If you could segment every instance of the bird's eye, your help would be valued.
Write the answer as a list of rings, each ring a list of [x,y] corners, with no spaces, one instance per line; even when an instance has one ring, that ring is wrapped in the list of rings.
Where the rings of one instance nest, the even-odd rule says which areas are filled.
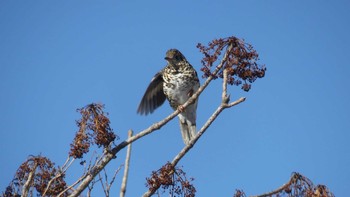
[[[181,60],[181,56],[178,54],[176,54],[175,57],[176,60]]]

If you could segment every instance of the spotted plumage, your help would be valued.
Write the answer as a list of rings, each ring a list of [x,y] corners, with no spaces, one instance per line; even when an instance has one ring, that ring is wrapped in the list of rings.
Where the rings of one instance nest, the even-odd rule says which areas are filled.
[[[138,113],[146,115],[153,112],[157,108],[164,103],[167,98],[171,107],[175,110],[180,108],[181,112],[178,116],[180,121],[180,128],[183,140],[185,144],[188,144],[191,139],[196,135],[196,113],[198,98],[193,104],[189,105],[186,109],[182,109],[182,105],[197,91],[200,85],[196,71],[186,59],[181,52],[176,49],[169,49],[166,54],[165,60],[167,60],[167,64],[164,69],[163,69],[154,76],[145,93],[141,101],[137,111]]]

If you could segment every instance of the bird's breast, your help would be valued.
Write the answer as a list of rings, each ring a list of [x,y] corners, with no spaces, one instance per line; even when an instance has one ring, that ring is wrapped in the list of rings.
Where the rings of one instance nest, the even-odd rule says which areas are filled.
[[[192,90],[194,85],[196,85],[190,77],[182,73],[176,73],[178,74],[174,74],[167,76],[164,80],[163,86],[163,90],[168,100],[176,105],[180,105],[184,103],[188,100],[189,96],[189,92]]]

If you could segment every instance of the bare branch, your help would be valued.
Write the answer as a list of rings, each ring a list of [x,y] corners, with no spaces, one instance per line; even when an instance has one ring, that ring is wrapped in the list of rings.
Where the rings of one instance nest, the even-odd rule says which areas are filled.
[[[227,104],[229,102],[230,98],[229,94],[228,96],[227,93],[227,83],[228,73],[226,67],[223,72],[223,84],[222,99],[222,103],[226,103]]]
[[[29,191],[32,183],[33,183],[36,169],[38,165],[38,161],[37,163],[34,159],[34,165],[28,176],[27,180],[23,186],[22,193],[21,197],[22,196],[28,196]]]
[[[284,191],[288,191],[289,190],[291,185],[296,183],[301,180],[301,181],[305,181],[308,187],[312,187],[312,185],[309,180],[305,178],[305,177],[298,173],[294,173],[291,177],[289,181],[285,184],[275,190],[274,190],[270,192],[259,195],[253,196],[250,197],[268,197],[274,195],[275,195]]]
[[[125,195],[127,183],[129,169],[129,165],[131,152],[131,145],[133,144],[129,144],[127,150],[126,158],[125,162],[124,175],[122,181],[122,183],[120,193],[120,197],[124,197]],[[133,133],[132,129],[131,131],[130,129],[128,133],[128,138],[132,137]]]
[[[296,173],[293,173],[289,181],[280,187],[270,192],[254,196],[250,196],[252,197],[256,197],[287,196],[299,196],[318,197],[334,197],[334,195],[326,186],[322,185],[320,185],[314,186],[312,182],[306,177],[300,174],[295,172]]]
[[[242,97],[237,100],[231,103],[229,104],[231,105],[221,104],[210,117],[207,121],[198,132],[194,139],[192,139],[188,145],[183,148],[177,156],[175,156],[175,157],[172,162],[172,163],[175,167],[177,164],[182,158],[194,145],[198,140],[204,133],[208,128],[215,120],[224,109],[231,107],[245,101],[245,99],[246,98]]]
[[[271,196],[275,194],[277,194],[281,192],[290,187],[290,186],[293,182],[294,180],[292,176],[291,178],[287,183],[283,185],[279,188],[273,191],[263,194],[255,196],[250,196],[253,197],[266,197]]]

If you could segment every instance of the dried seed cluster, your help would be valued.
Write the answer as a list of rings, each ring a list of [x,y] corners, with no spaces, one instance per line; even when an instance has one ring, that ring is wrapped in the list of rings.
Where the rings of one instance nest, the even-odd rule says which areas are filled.
[[[53,162],[51,162],[48,158],[41,156],[30,156],[25,162],[21,164],[16,173],[15,177],[10,184],[6,189],[5,193],[3,193],[3,197],[16,196],[20,196],[20,192],[23,186],[28,180],[31,173],[32,175],[32,180],[29,186],[31,189],[35,188],[38,194],[38,195],[42,196],[45,191],[45,196],[55,196],[62,192],[68,186],[64,180],[65,176],[63,173],[59,173],[59,169],[55,167]],[[63,196],[67,196],[69,194],[64,192]],[[50,185],[47,189],[47,187],[50,181],[51,181]],[[56,175],[60,174],[60,176]]]
[[[215,79],[219,77],[223,79],[223,69],[226,69],[228,73],[227,82],[229,84],[238,86],[242,84],[241,88],[245,91],[249,91],[253,82],[258,78],[264,77],[266,69],[264,65],[260,65],[255,62],[259,60],[258,54],[251,45],[246,43],[242,40],[233,36],[226,38],[215,39],[206,46],[205,46],[200,43],[196,47],[204,54],[204,58],[201,60],[202,66],[201,70],[204,73],[202,77],[205,78],[211,76]],[[221,70],[217,73],[213,75],[212,68],[213,64],[218,60],[222,53],[227,57],[222,59],[223,66]]]
[[[102,146],[105,148],[109,146],[111,142],[113,142],[117,137],[110,126],[110,120],[103,111],[104,105],[92,103],[84,107],[77,110],[82,115],[81,119],[77,121],[77,125],[79,129],[76,134],[70,150],[69,155],[75,158],[82,158],[84,154],[88,152],[90,147],[94,143],[100,147]]]
[[[165,190],[169,190],[169,194],[172,196],[178,195],[186,197],[194,197],[195,195],[196,190],[194,186],[190,183],[195,179],[192,178],[188,180],[186,177],[186,173],[181,169],[177,167],[175,167],[170,163],[169,162],[163,166],[162,167],[162,168],[157,171],[153,171],[151,177],[146,179],[147,182],[146,185],[149,189],[149,190],[153,192],[157,191],[160,187],[164,190],[162,191],[165,192]]]
[[[326,186],[322,185],[318,185],[314,186],[312,182],[306,177],[298,173],[293,173],[291,178],[289,182],[285,184],[284,185],[284,186],[276,190],[266,194],[260,195],[261,196],[282,197],[334,197],[333,193],[329,191],[329,190]],[[235,197],[246,197],[245,193],[241,190],[236,190],[236,193],[232,196]]]

